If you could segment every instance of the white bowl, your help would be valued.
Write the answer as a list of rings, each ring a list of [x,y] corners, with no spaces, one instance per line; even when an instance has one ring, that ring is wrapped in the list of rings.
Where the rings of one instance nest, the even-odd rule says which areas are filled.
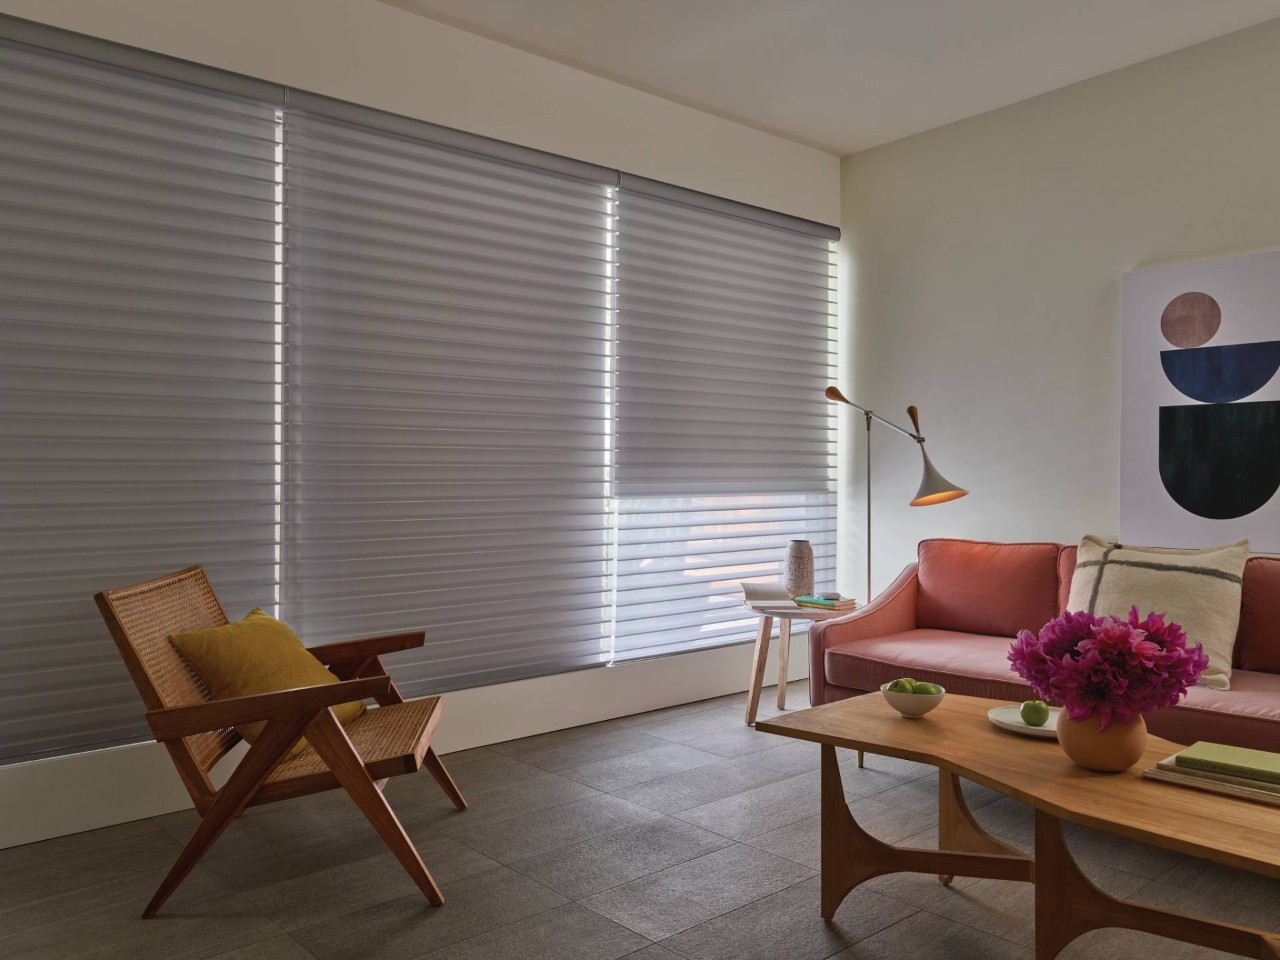
[[[945,688],[940,688],[941,692],[933,695],[919,694],[911,694],[888,690],[889,684],[885,683],[880,689],[887,702],[905,718],[919,718],[936,708],[942,701],[946,692]]]

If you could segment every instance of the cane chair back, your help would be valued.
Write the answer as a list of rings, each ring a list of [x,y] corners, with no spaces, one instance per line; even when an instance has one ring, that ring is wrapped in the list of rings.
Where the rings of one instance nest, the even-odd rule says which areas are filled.
[[[99,607],[143,700],[149,710],[188,705],[211,700],[211,693],[168,639],[173,634],[224,625],[228,620],[202,568],[195,566],[140,584],[104,592],[98,596]],[[193,735],[168,744],[196,803],[213,791],[205,775],[240,738],[231,728]]]

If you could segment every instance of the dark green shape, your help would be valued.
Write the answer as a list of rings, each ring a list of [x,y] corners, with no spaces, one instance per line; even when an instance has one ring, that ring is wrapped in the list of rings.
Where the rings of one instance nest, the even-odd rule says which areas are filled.
[[[1160,407],[1159,426],[1159,470],[1167,493],[1188,512],[1209,519],[1232,519],[1251,513],[1266,504],[1280,487],[1280,401]]]

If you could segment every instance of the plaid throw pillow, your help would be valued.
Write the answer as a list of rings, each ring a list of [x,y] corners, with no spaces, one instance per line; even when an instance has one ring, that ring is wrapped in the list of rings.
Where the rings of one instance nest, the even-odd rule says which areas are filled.
[[[1124,546],[1088,536],[1081,541],[1066,609],[1124,618],[1135,604],[1141,613],[1158,612],[1182,626],[1190,643],[1202,643],[1210,663],[1199,684],[1216,689],[1229,690],[1235,641],[1240,618],[1243,569],[1249,555],[1249,541],[1201,550],[1183,550]]]

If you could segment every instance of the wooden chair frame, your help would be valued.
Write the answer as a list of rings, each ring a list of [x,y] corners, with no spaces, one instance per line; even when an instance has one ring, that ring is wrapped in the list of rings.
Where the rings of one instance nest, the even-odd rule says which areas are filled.
[[[466,810],[464,798],[429,742],[441,715],[439,697],[412,702],[423,718],[415,724],[402,752],[366,763],[330,708],[339,704],[372,697],[379,705],[374,711],[409,707],[384,668],[381,655],[423,645],[426,633],[419,631],[309,647],[309,652],[339,678],[339,682],[216,701],[167,639],[171,634],[225,624],[228,620],[201,567],[194,566],[151,581],[96,594],[95,600],[147,708],[146,719],[157,741],[164,743],[202,819],[141,916],[151,919],[227,827],[246,807],[340,787],[345,789],[432,905],[443,904],[441,892],[381,791],[388,777],[426,767],[458,810]],[[220,790],[214,787],[207,773],[238,740],[234,726],[263,720],[267,724]],[[300,776],[268,780],[303,735],[328,770]]]

